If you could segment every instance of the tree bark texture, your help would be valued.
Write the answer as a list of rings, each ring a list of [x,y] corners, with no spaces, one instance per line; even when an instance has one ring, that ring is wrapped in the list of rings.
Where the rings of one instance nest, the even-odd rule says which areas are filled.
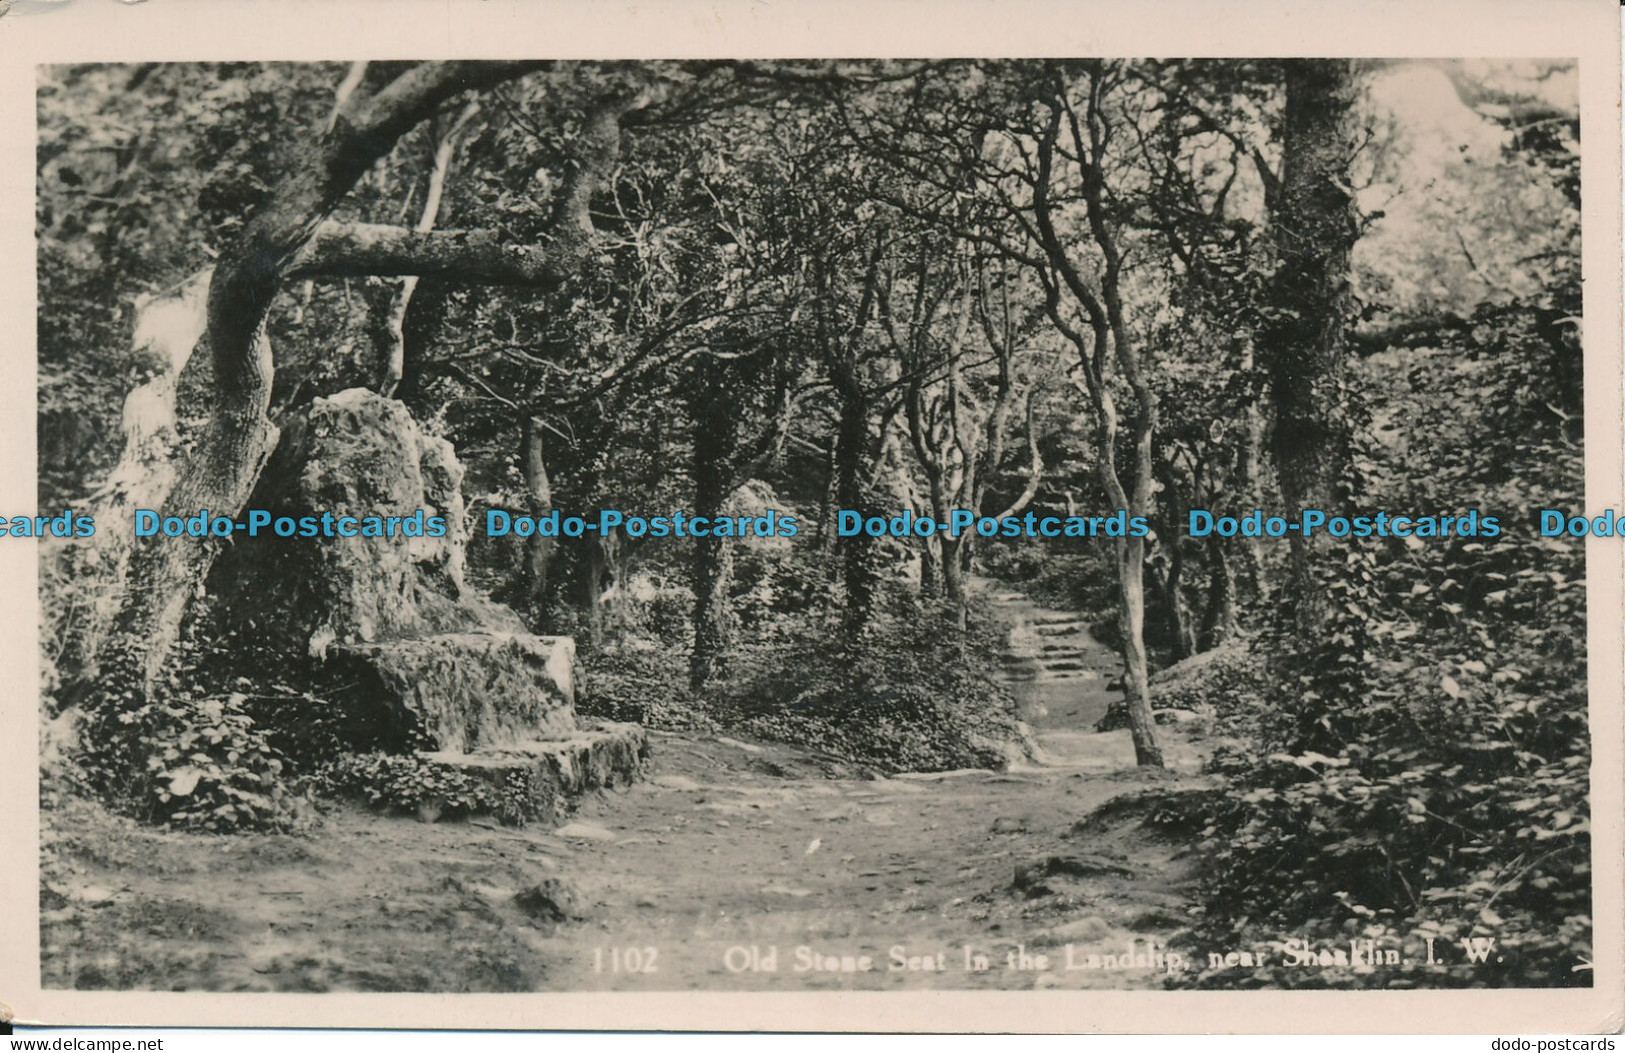
[[[842,395],[836,447],[836,486],[839,508],[854,510],[866,519],[872,512],[864,479],[871,436],[869,403],[860,393],[850,392]],[[873,612],[878,585],[877,554],[873,538],[861,531],[854,536],[840,539],[846,599],[844,627],[847,634],[856,635],[868,625]]]
[[[1303,59],[1286,61],[1281,173],[1273,194],[1271,218],[1276,267],[1270,301],[1277,309],[1260,334],[1259,353],[1269,377],[1275,418],[1271,444],[1280,488],[1289,517],[1308,507],[1333,513],[1347,505],[1343,486],[1350,466],[1351,422],[1344,373],[1354,309],[1349,277],[1351,254],[1359,233],[1359,217],[1350,183],[1350,166],[1359,143],[1354,108],[1358,85],[1354,62],[1342,59]],[[1316,541],[1291,536],[1295,600],[1309,601],[1309,564]]]
[[[179,380],[206,330],[206,296],[213,268],[205,268],[164,293],[137,305],[131,349],[143,359],[153,376],[127,394],[120,422],[125,444],[118,462],[92,497],[98,522],[119,525],[104,527],[88,543],[96,554],[85,584],[94,598],[63,652],[60,664],[77,695],[96,680],[100,651],[118,616],[127,587],[134,537],[128,525],[135,509],[161,507],[176,482],[174,451],[177,440],[176,402]]]
[[[732,633],[730,598],[732,555],[730,539],[713,534],[694,538],[691,569],[691,584],[694,596],[692,620],[693,640],[690,661],[690,688],[697,692],[725,674]],[[720,515],[733,489],[730,466],[737,438],[734,417],[727,405],[725,378],[716,364],[698,366],[690,402],[694,471],[694,513],[712,519]]]

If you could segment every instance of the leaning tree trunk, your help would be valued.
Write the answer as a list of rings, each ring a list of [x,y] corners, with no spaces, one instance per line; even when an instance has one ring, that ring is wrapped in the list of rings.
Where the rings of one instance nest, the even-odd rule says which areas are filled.
[[[1147,654],[1144,639],[1145,605],[1144,580],[1145,538],[1130,535],[1117,540],[1116,549],[1119,590],[1119,623],[1125,667],[1123,681],[1126,708],[1138,766],[1165,768],[1165,760],[1157,738],[1151,700]],[[1100,472],[1115,502],[1131,516],[1142,515],[1150,510],[1151,440],[1155,423],[1155,401],[1141,407],[1141,419],[1136,423],[1135,482],[1132,491],[1123,488],[1113,456],[1106,456]],[[1106,422],[1101,448],[1109,451],[1115,447],[1117,428],[1116,412],[1108,395],[1097,406]]]
[[[1356,65],[1346,58],[1286,61],[1281,174],[1270,195],[1276,268],[1269,300],[1275,310],[1260,336],[1259,350],[1270,378],[1275,417],[1272,445],[1282,497],[1291,516],[1311,507],[1335,513],[1348,503],[1343,488],[1350,466],[1351,420],[1343,372],[1354,305],[1350,284],[1351,254],[1359,233],[1358,211],[1350,185],[1350,166],[1359,142],[1354,106],[1357,89]],[[1311,560],[1325,539],[1305,539],[1295,532],[1291,537],[1293,599],[1300,628],[1311,632],[1323,616],[1311,581]]]
[[[1117,541],[1117,566],[1119,586],[1119,625],[1125,669],[1123,680],[1125,699],[1137,764],[1144,766],[1163,767],[1165,761],[1154,735],[1154,716],[1150,704],[1148,661],[1144,640],[1144,621],[1145,605],[1143,563],[1145,552],[1145,539],[1130,537]]]
[[[131,349],[153,373],[149,380],[130,391],[124,402],[121,425],[125,444],[119,460],[92,498],[95,517],[104,527],[85,543],[95,555],[81,562],[84,584],[94,598],[77,625],[64,627],[69,633],[61,661],[74,696],[80,696],[96,682],[100,651],[118,615],[126,589],[135,538],[131,523],[135,509],[161,507],[175,484],[177,471],[174,455],[177,438],[176,400],[180,377],[206,330],[206,297],[213,270],[207,267],[156,297],[137,305]]]
[[[214,539],[180,542],[159,535],[135,550],[131,561],[126,600],[116,620],[103,678],[104,689],[116,699],[135,704],[151,699],[180,631],[189,603],[207,575],[221,544]],[[271,393],[270,344],[262,332],[251,340],[256,349],[247,368],[237,362],[225,377],[216,358],[216,394],[220,404],[163,505],[165,515],[190,515],[202,510],[234,517],[242,510],[276,444],[279,432],[266,415]]]

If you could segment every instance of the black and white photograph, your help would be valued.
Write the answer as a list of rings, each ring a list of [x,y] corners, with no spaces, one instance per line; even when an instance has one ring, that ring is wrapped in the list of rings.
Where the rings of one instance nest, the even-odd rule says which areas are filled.
[[[1620,507],[1618,313],[1594,318],[1581,244],[1597,236],[1617,296],[1618,218],[1594,235],[1581,209],[1618,211],[1618,180],[1582,180],[1582,51],[1503,57],[1103,54],[631,58],[411,57],[349,33],[350,57],[46,61],[33,65],[33,229],[33,264],[34,504],[0,509],[0,541],[37,564],[37,656],[23,654],[7,702],[38,706],[38,983],[41,991],[265,995],[1010,992],[1103,993],[1564,991],[1618,982],[1618,852],[1618,765],[1596,767],[1599,710],[1618,739]],[[1587,124],[1586,153],[1619,139]]]

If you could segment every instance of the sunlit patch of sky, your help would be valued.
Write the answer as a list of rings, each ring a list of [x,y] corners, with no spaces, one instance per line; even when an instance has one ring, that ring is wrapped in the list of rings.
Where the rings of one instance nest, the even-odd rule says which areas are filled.
[[[1506,113],[1505,107],[1484,97],[1483,90],[1516,97],[1551,110],[1574,112],[1577,108],[1577,73],[1571,65],[1529,60],[1405,61],[1379,66],[1368,79],[1367,118],[1377,137],[1363,177],[1356,179],[1357,200],[1364,213],[1383,213],[1357,245],[1355,257],[1359,269],[1386,275],[1393,284],[1387,294],[1395,308],[1470,310],[1476,299],[1531,292],[1539,276],[1515,264],[1517,243],[1529,233],[1524,225],[1563,206],[1554,188],[1515,184],[1492,174],[1503,165],[1510,136],[1505,126],[1489,118]]]
[[[1374,111],[1393,115],[1405,134],[1415,171],[1407,181],[1412,181],[1464,156],[1486,162],[1494,162],[1505,142],[1507,133],[1466,106],[1445,71],[1431,64],[1407,63],[1380,70],[1371,79],[1369,95]]]

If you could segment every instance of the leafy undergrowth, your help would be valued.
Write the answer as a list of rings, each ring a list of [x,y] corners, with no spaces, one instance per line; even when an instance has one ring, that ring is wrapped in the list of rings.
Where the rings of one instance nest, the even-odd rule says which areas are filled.
[[[1129,812],[1146,828],[1186,843],[1201,862],[1200,899],[1186,947],[1250,948],[1255,961],[1215,967],[1196,955],[1197,970],[1171,982],[1200,988],[1349,988],[1581,986],[1591,985],[1589,769],[1583,663],[1555,627],[1583,625],[1575,557],[1561,548],[1468,541],[1348,563],[1325,577],[1326,594],[1339,598],[1327,623],[1330,644],[1300,645],[1288,631],[1269,634],[1252,651],[1190,667],[1160,700],[1212,712],[1239,744],[1217,748],[1206,769],[1222,781],[1213,789],[1149,792],[1103,808],[1097,825]],[[1495,602],[1554,618],[1555,626],[1460,618],[1430,595],[1444,582],[1504,592]],[[1362,961],[1359,949],[1393,951],[1398,961]]]
[[[638,721],[663,730],[731,731],[771,741],[792,743],[884,772],[944,770],[1004,766],[1011,743],[1020,741],[1013,700],[994,673],[1003,635],[986,609],[972,606],[963,635],[957,628],[957,612],[944,607],[917,614],[900,602],[896,609],[878,612],[870,629],[854,640],[810,617],[784,621],[770,639],[741,645],[732,675],[697,697],[686,690],[686,657],[680,648],[637,640],[590,655],[583,712],[612,719]]]
[[[1572,646],[1585,627],[1579,548],[1516,543],[1504,538],[1353,554],[1322,573],[1322,593],[1330,599],[1323,640],[1305,644],[1287,630],[1273,634],[1270,686],[1250,710],[1230,716],[1252,747],[1216,753],[1209,768],[1226,779],[1226,789],[1183,807],[1186,823],[1201,830],[1196,849],[1205,857],[1203,937],[1212,940],[1268,942],[1283,933],[1311,941],[1370,939],[1402,949],[1405,961],[1389,969],[1279,967],[1253,975],[1224,970],[1197,981],[1216,986],[1470,986],[1587,986],[1591,978],[1589,764],[1584,658]],[[1463,941],[1495,941],[1493,953],[1472,962]],[[1495,620],[1468,613],[1488,607],[1509,613]],[[1439,959],[1428,965],[1424,948],[1430,937]]]
[[[1574,507],[1583,487],[1577,337],[1578,283],[1564,281],[1533,301],[1480,311],[1469,334],[1429,334],[1429,344],[1373,358],[1360,382],[1376,423],[1358,439],[1343,487],[1370,507],[1500,516],[1500,528],[1431,539],[1374,538],[1323,546],[1313,558],[1313,577],[1271,617],[1255,645],[1265,672],[1252,703],[1222,712],[1225,729],[1252,744],[1246,751],[1218,751],[1209,767],[1227,781],[1222,791],[1174,805],[1205,858],[1201,938],[1240,945],[1296,938],[1321,947],[1368,939],[1399,950],[1402,961],[1381,967],[1348,964],[1283,965],[1291,954],[1273,953],[1265,969],[1217,969],[1191,981],[1202,986],[1588,986],[1593,983],[1584,546],[1573,539],[1539,537],[1534,509]]]
[[[351,752],[368,752],[377,741],[378,729],[326,697],[305,663],[212,620],[213,604],[204,600],[185,628],[170,674],[155,697],[134,705],[135,692],[110,690],[90,700],[68,764],[75,777],[131,817],[173,828],[215,832],[289,829],[313,793],[323,790],[322,771]],[[253,680],[238,674],[253,669]]]
[[[1154,711],[1180,711],[1235,721],[1257,706],[1257,701],[1268,691],[1268,672],[1264,659],[1251,638],[1238,637],[1212,650],[1200,653],[1151,676],[1151,704]],[[1105,732],[1129,727],[1126,706],[1117,700],[1095,726],[1095,730]]]
[[[452,766],[425,760],[414,754],[404,755],[373,752],[343,755],[319,770],[318,784],[325,795],[361,801],[374,809],[390,813],[414,813],[425,820],[466,818],[476,815],[492,815],[506,825],[522,826],[534,817],[555,815],[559,806],[552,790],[526,770],[509,771],[500,784],[494,786]]]
[[[1402,750],[1375,756],[1272,755],[1262,764],[1248,759],[1249,777],[1234,784],[1236,797],[1207,796],[1201,805],[1171,810],[1187,826],[1207,820],[1197,839],[1205,862],[1205,920],[1197,929],[1212,942],[1274,944],[1274,966],[1243,978],[1228,972],[1202,976],[1201,986],[1590,986],[1589,837],[1586,822],[1560,809],[1585,764],[1568,762],[1513,775],[1418,760]],[[1399,949],[1405,961],[1387,971],[1357,966],[1304,969],[1281,944],[1283,934],[1324,946],[1365,938]],[[1463,942],[1494,940],[1492,954],[1481,962],[1472,961]],[[1431,937],[1438,961],[1428,964],[1426,947]]]

